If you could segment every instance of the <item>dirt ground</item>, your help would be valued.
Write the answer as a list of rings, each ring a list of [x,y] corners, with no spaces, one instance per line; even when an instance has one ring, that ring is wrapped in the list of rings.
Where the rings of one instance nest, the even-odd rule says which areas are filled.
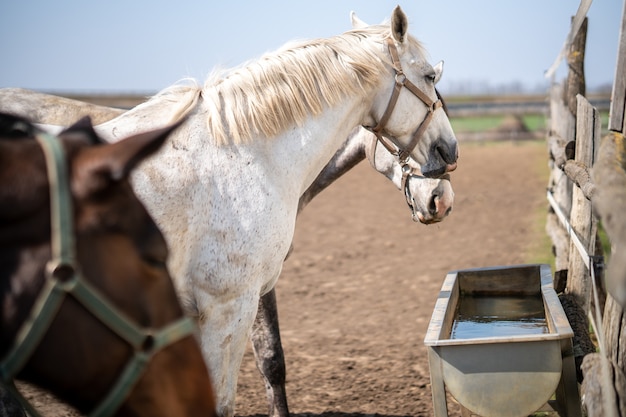
[[[298,220],[292,256],[287,261],[277,285],[277,296],[282,339],[287,363],[287,391],[290,410],[293,416],[364,417],[432,416],[432,408],[427,353],[423,340],[439,290],[447,272],[456,269],[525,263],[537,240],[545,236],[541,221],[547,207],[545,192],[547,181],[547,152],[544,142],[461,144],[459,166],[452,176],[455,200],[453,211],[443,223],[426,226],[412,221],[402,194],[366,163],[362,163],[317,197],[303,212]],[[263,386],[249,347],[240,373],[236,412],[238,416],[267,415],[267,408]],[[458,406],[451,403],[449,409],[459,416]]]
[[[451,179],[456,194],[453,212],[443,223],[428,226],[413,223],[402,193],[363,162],[315,199],[298,218],[293,251],[276,286],[282,338],[287,364],[287,388],[290,410],[294,417],[369,417],[432,416],[428,360],[423,340],[442,281],[448,271],[465,268],[526,263],[536,241],[545,237],[541,221],[546,209],[547,152],[544,142],[461,143],[459,167]],[[265,390],[249,347],[240,372],[236,416],[267,416]],[[71,416],[75,414],[51,404],[48,397],[35,396],[41,411],[48,416]],[[451,415],[460,416],[457,405],[450,403]]]

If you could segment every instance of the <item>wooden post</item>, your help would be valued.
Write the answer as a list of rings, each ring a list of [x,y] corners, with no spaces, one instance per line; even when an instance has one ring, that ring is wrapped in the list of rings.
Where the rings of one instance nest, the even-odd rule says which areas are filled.
[[[600,136],[600,119],[597,111],[584,96],[578,94],[577,99],[576,144],[575,161],[587,167],[593,167],[596,145]],[[589,254],[595,254],[597,222],[593,214],[591,201],[586,198],[580,187],[574,186],[572,196],[572,208],[570,216],[570,224]],[[566,292],[573,295],[586,314],[589,310],[591,299],[591,287],[590,272],[587,268],[586,262],[580,255],[573,242],[570,242],[570,252]]]
[[[568,103],[576,103],[576,96],[580,93],[584,94],[584,64],[583,59],[586,39],[587,19],[585,18],[579,30],[573,38],[569,48],[567,61],[570,68],[567,82],[563,85],[553,85],[550,91],[550,130],[548,138],[548,146],[550,154],[550,165],[551,171],[548,187],[561,210],[569,217],[572,209],[572,203],[573,183],[563,170],[567,160],[574,157],[567,151],[572,149],[576,138],[576,120],[577,104],[572,107]],[[570,239],[551,208],[547,216],[546,231],[552,240],[555,257],[555,265],[554,286],[558,293],[566,289],[570,259]]]
[[[626,118],[624,114],[626,106],[626,1],[623,6],[622,23],[620,33],[615,76],[612,93],[612,98],[609,122],[609,130],[626,134]]]
[[[550,92],[550,131],[548,139],[548,145],[551,158],[550,163],[551,172],[548,187],[552,192],[562,211],[569,216],[572,208],[572,191],[573,183],[563,171],[563,167],[567,159],[571,158],[566,152],[569,143],[574,143],[576,129],[577,95],[585,93],[584,59],[587,25],[586,17],[570,45],[567,60],[569,66],[568,79],[564,85],[553,85]],[[551,211],[547,215],[546,232],[552,239],[555,258],[555,274],[554,285],[558,292],[565,288],[570,261],[569,250],[569,238],[561,226],[555,214]]]
[[[564,100],[573,116],[576,117],[577,113],[577,94],[585,95],[585,84],[584,63],[586,39],[588,20],[585,16],[580,28],[569,47],[567,58],[567,63],[569,68],[567,80],[564,91]]]
[[[626,146],[625,142],[626,64],[626,0],[623,7],[622,22],[617,58],[616,73],[613,88],[609,125],[610,133],[602,139],[597,158],[592,174],[597,189],[592,200],[612,244],[612,251],[606,274],[606,279],[608,292],[603,317],[602,352],[585,356],[582,367],[584,378],[582,390],[589,417],[626,416],[626,227]]]
[[[574,140],[573,127],[574,119],[563,102],[563,86],[555,83],[550,90],[550,132],[547,140],[550,157],[549,163],[550,169],[550,177],[548,186],[562,211],[568,216],[571,210],[571,203],[572,183],[561,168],[567,159],[565,152],[566,144]],[[569,239],[566,232],[560,223],[555,213],[551,209],[547,215],[546,230],[552,241],[555,258],[555,289],[560,292],[564,289],[569,261]]]

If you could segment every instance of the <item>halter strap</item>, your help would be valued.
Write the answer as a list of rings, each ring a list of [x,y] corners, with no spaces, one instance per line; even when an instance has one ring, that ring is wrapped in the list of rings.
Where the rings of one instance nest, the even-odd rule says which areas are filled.
[[[415,201],[409,186],[410,182],[409,181],[411,177],[417,177],[424,178],[419,171],[417,171],[409,166],[407,162],[406,164],[401,164],[402,174],[400,189],[404,194],[406,202],[413,214],[415,211]],[[386,142],[376,139],[371,141],[369,152],[369,156],[367,158],[373,168],[377,171],[376,160],[376,150],[379,142],[385,144]],[[385,146],[390,153],[394,154],[395,149],[390,149]]]
[[[392,38],[387,38],[387,42],[395,74],[395,82],[389,102],[386,109],[378,123],[374,128],[367,128],[375,134],[377,138],[389,152],[397,156],[400,162],[404,164],[407,160],[426,130],[433,117],[435,110],[441,108],[443,104],[439,98],[435,101],[431,100],[427,95],[407,78],[403,71],[396,47]],[[390,138],[384,138],[382,132],[391,116],[403,87],[406,88],[426,105],[428,109],[424,119],[413,134],[410,143],[404,149]],[[392,141],[391,145],[388,141]]]
[[[86,309],[133,347],[134,353],[108,393],[88,416],[91,417],[106,417],[114,414],[137,382],[154,354],[166,347],[194,333],[197,327],[190,317],[181,318],[156,331],[149,328],[141,328],[128,319],[126,315],[105,299],[97,289],[83,279],[79,271],[73,266],[76,264],[71,195],[63,148],[59,140],[53,136],[46,134],[37,134],[36,138],[43,150],[46,158],[51,204],[52,259],[48,263],[46,269],[46,281],[28,317],[19,330],[13,346],[0,364],[0,375],[2,381],[32,417],[41,416],[14,386],[14,379],[30,358],[54,319],[66,296],[70,294],[83,305]]]

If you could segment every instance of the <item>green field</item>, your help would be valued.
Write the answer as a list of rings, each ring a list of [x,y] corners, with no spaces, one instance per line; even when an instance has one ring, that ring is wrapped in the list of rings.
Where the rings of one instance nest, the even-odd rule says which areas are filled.
[[[487,115],[483,116],[461,117],[451,117],[450,120],[454,131],[463,133],[467,132],[471,133],[491,130],[500,126],[506,117],[506,115]],[[548,120],[546,116],[542,114],[528,114],[522,116],[522,120],[528,129],[533,132],[542,131],[546,130],[548,124]],[[608,122],[608,111],[600,111],[601,124],[603,135],[606,133]]]
[[[479,132],[494,129],[501,125],[506,116],[504,115],[497,115],[493,116],[456,117],[450,118],[453,129],[457,132]],[[530,131],[544,130],[547,123],[546,116],[539,114],[534,115],[531,114],[522,116],[523,121]]]

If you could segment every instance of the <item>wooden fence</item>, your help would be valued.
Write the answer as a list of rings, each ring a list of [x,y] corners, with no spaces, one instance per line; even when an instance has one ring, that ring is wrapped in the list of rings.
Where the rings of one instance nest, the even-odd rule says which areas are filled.
[[[626,144],[624,140],[626,121],[625,111],[626,95],[626,0],[624,4],[608,128],[610,132],[601,139],[600,118],[598,112],[585,97],[584,61],[587,24],[586,12],[591,4],[591,0],[582,0],[577,14],[572,21],[572,28],[563,53],[569,67],[567,78],[563,83],[553,85],[550,94],[550,128],[548,136],[551,172],[547,196],[550,206],[545,230],[552,239],[555,256],[555,270],[554,283],[576,335],[574,341],[574,354],[580,367],[581,395],[588,416],[611,416],[626,417],[626,278]],[[599,224],[605,230],[611,244],[606,266],[598,236]],[[592,326],[597,342],[593,344],[588,334],[589,322]]]

